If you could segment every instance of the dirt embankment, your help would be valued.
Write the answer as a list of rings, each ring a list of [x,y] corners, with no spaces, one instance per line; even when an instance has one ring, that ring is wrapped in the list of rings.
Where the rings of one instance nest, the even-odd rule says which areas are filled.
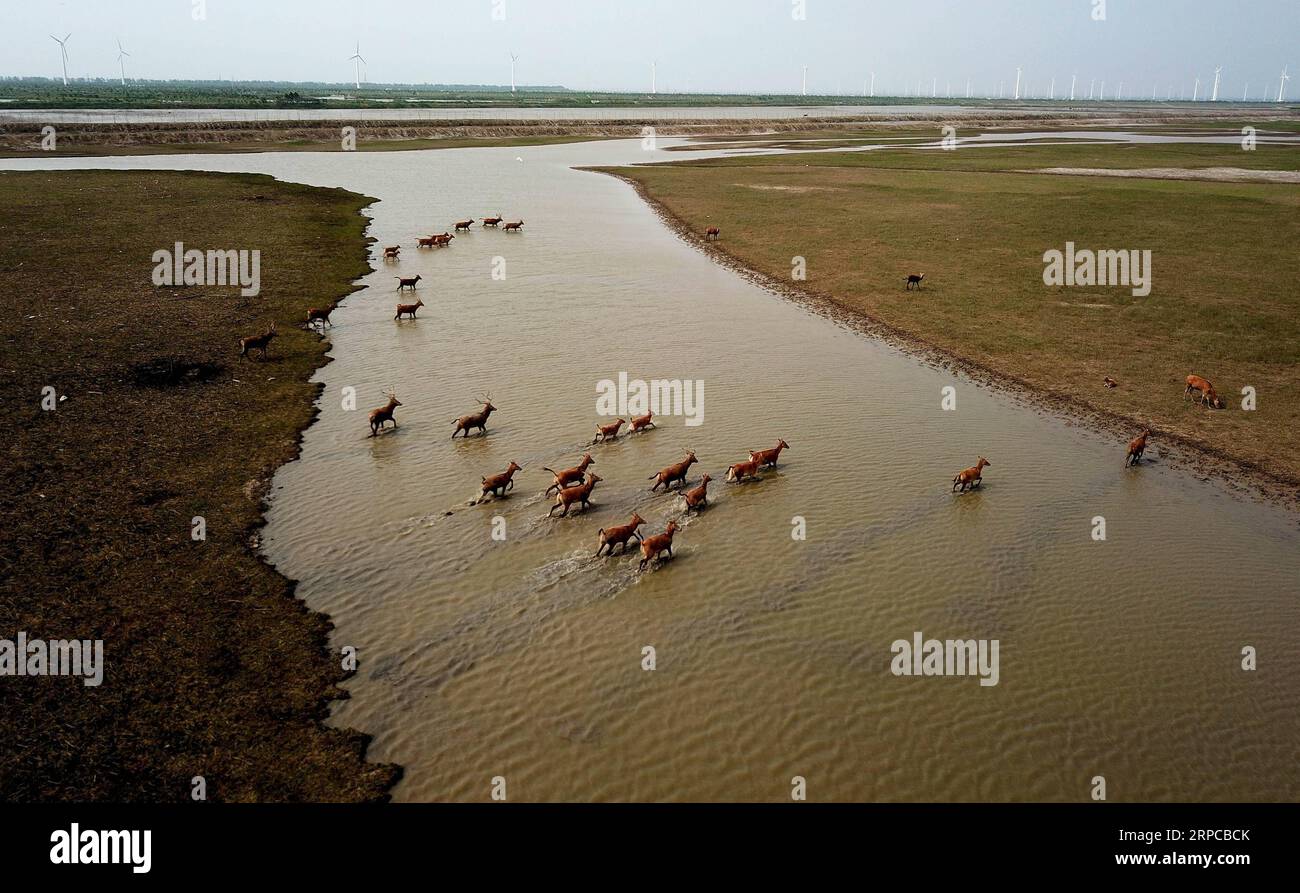
[[[326,362],[327,342],[300,327],[308,308],[343,299],[369,268],[361,209],[372,200],[352,193],[282,183],[263,176],[148,171],[0,173],[0,199],[9,212],[0,223],[0,254],[8,311],[0,317],[0,425],[7,431],[0,485],[0,638],[103,640],[103,682],[96,687],[63,676],[0,677],[0,801],[189,802],[201,776],[208,801],[382,801],[401,773],[398,767],[366,762],[367,735],[322,724],[349,671],[329,643],[330,621],[295,598],[294,584],[257,556],[256,539],[271,474],[298,454],[301,433],[315,415],[312,373]],[[244,298],[236,285],[155,287],[153,253],[180,243],[193,250],[260,250],[261,294]],[[238,338],[266,331],[273,320],[278,329],[264,362],[239,358]]]

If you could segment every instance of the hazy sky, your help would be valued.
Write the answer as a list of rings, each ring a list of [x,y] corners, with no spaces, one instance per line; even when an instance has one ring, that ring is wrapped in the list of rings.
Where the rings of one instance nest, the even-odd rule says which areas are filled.
[[[349,57],[359,39],[370,82],[509,83],[509,53],[518,53],[517,77],[520,84],[558,84],[578,89],[649,90],[651,59],[658,61],[658,90],[799,93],[802,66],[807,64],[809,93],[859,93],[873,70],[878,94],[915,91],[919,79],[927,96],[936,77],[939,94],[963,95],[968,76],[976,93],[987,92],[1003,79],[1010,91],[1018,64],[1035,94],[1055,75],[1059,92],[1077,71],[1085,91],[1091,78],[1106,79],[1108,97],[1123,80],[1126,97],[1164,95],[1172,83],[1190,93],[1193,77],[1212,81],[1214,65],[1224,65],[1221,98],[1240,99],[1246,81],[1255,100],[1268,82],[1273,96],[1284,64],[1300,78],[1300,2],[1290,0],[1107,0],[1105,21],[1093,20],[1094,0],[804,0],[805,20],[797,21],[792,0],[205,0],[0,0],[0,74],[59,76],[59,54],[49,35],[73,32],[68,45],[71,76],[117,76],[117,38],[130,53],[129,77],[350,81]],[[1300,97],[1300,83],[1290,82],[1287,95]],[[195,20],[194,9],[206,5],[206,19]]]

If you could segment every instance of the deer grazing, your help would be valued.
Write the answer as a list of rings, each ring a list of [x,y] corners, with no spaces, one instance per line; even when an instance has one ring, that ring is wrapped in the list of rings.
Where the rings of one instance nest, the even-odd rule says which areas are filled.
[[[907,276],[906,283],[906,290],[912,290],[914,285],[919,290],[925,277],[924,273],[921,274],[911,274]]]
[[[631,418],[629,429],[629,433],[635,433],[657,427],[653,421],[653,412],[649,411],[644,415]]]
[[[321,329],[327,326],[333,327],[329,317],[335,307],[321,308],[314,307],[309,309],[308,313],[307,322],[309,327],[315,327],[318,322]]]
[[[454,230],[458,232],[461,231],[469,231],[474,222],[473,218],[465,220],[459,221],[454,224]]]
[[[617,439],[618,433],[625,421],[620,418],[614,422],[604,425],[596,424],[596,435],[592,442],[593,445],[599,442]]]
[[[644,571],[647,565],[665,551],[672,557],[672,547],[673,535],[678,528],[677,522],[674,520],[669,522],[664,533],[645,538],[641,542],[642,559],[639,564],[638,572]]]
[[[513,489],[513,476],[516,471],[521,471],[522,467],[512,460],[506,470],[499,474],[482,478],[482,490],[480,500],[487,497],[490,492],[494,497],[503,497],[507,489]]]
[[[456,428],[452,436],[452,440],[459,432],[464,431],[464,437],[468,437],[470,428],[475,428],[485,435],[486,431],[486,422],[491,413],[497,409],[491,404],[491,395],[486,395],[478,401],[483,406],[479,412],[461,417],[455,420]]]
[[[1199,376],[1192,374],[1186,377],[1185,400],[1194,392],[1198,393],[1197,402],[1201,405],[1207,404],[1213,408],[1220,409],[1224,406],[1222,399],[1218,396],[1213,385],[1207,380]]]
[[[634,512],[628,524],[607,529],[603,528],[598,531],[599,545],[596,555],[600,556],[607,547],[609,556],[614,555],[614,545],[621,545],[624,554],[627,550],[629,541],[634,538],[640,543],[642,538],[635,528],[646,523],[638,514]]]
[[[963,493],[969,487],[973,489],[979,487],[982,481],[982,468],[992,465],[988,460],[981,456],[975,466],[964,470],[954,477],[952,491],[957,491],[959,487]]]
[[[679,462],[665,468],[648,478],[656,481],[650,490],[654,492],[662,484],[667,491],[674,480],[679,482],[679,489],[684,486],[686,476],[691,465],[698,461],[694,450],[689,450],[686,458]]]
[[[483,218],[483,225],[485,226],[497,227],[504,219],[499,213],[494,217],[487,217]]]
[[[593,472],[588,475],[584,483],[571,487],[559,490],[556,496],[556,501],[548,513],[549,518],[556,508],[563,508],[561,516],[567,516],[570,505],[575,502],[579,502],[581,509],[585,511],[589,506],[589,499],[596,483],[603,479]]]
[[[503,229],[507,232],[516,232],[520,231],[525,222],[522,219],[517,221],[505,223]]]
[[[239,340],[240,350],[239,356],[242,358],[249,355],[251,351],[258,351],[261,359],[265,359],[267,354],[267,348],[271,340],[277,337],[276,324],[273,320],[269,329],[264,334],[243,337]]]
[[[711,239],[717,239],[720,235],[720,228],[715,226],[709,226],[706,231],[706,238]]]
[[[759,472],[762,462],[751,453],[751,459],[728,466],[726,481],[739,483],[748,478],[755,480],[761,479]]]
[[[383,256],[385,260],[394,260],[399,259],[400,251],[400,246],[385,246]]]
[[[778,439],[776,446],[772,448],[759,451],[750,451],[751,460],[757,460],[762,467],[768,467],[775,468],[782,450],[790,448],[788,444],[782,439]]]
[[[542,468],[554,476],[554,483],[546,489],[545,495],[549,496],[553,489],[557,491],[571,484],[583,482],[586,470],[590,465],[594,464],[594,460],[589,453],[584,453],[580,463],[574,467],[557,471],[547,467]]]
[[[393,277],[399,282],[398,291],[408,288],[414,291],[418,282],[422,277],[418,274],[414,277],[407,278],[401,277]]]
[[[692,490],[687,491],[683,494],[686,504],[686,510],[701,510],[708,505],[707,494],[707,485],[713,479],[707,473],[702,476],[700,485]]]
[[[390,391],[387,393],[388,401],[384,406],[372,410],[369,415],[369,423],[371,430],[371,437],[375,436],[383,426],[385,422],[392,422],[395,429],[397,425],[394,416],[395,408],[402,405],[397,399],[394,392]]]
[[[394,318],[396,320],[400,319],[403,315],[409,315],[411,319],[415,319],[418,308],[424,306],[422,299],[412,304],[402,304],[400,303],[396,305],[396,314]]]
[[[1129,442],[1125,464],[1126,467],[1140,463],[1141,459],[1146,447],[1148,438],[1151,434],[1150,430],[1146,429],[1138,436]]]

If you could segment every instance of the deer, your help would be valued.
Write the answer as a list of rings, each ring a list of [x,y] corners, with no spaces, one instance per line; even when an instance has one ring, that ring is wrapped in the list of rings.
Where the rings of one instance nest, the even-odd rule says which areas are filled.
[[[418,274],[414,277],[407,278],[401,277],[393,277],[399,282],[398,291],[408,288],[414,291],[418,282],[422,277]]]
[[[440,235],[435,235],[432,237],[434,245],[437,247],[443,247],[448,246],[451,240],[455,238],[455,236],[445,231]]]
[[[267,353],[267,348],[271,340],[277,337],[276,324],[273,320],[269,329],[261,335],[243,337],[239,340],[240,350],[239,356],[242,358],[248,356],[252,350],[258,351],[261,359],[265,360]]]
[[[505,223],[503,229],[507,232],[516,232],[520,231],[525,222],[522,219],[517,221]]]
[[[516,471],[521,471],[522,467],[512,460],[506,470],[499,474],[482,478],[482,491],[480,499],[486,498],[491,492],[495,497],[504,497],[506,489],[513,489],[513,476]]]
[[[778,439],[776,446],[772,448],[759,451],[750,451],[751,459],[759,461],[760,466],[775,468],[782,450],[791,448],[783,439]]]
[[[542,468],[554,476],[554,483],[546,489],[545,495],[549,496],[552,490],[560,490],[567,486],[576,482],[581,483],[584,479],[586,470],[590,465],[594,464],[594,460],[589,453],[584,453],[579,464],[574,467],[557,471],[547,467]]]
[[[979,487],[982,481],[982,469],[992,464],[981,455],[978,459],[976,466],[964,470],[954,477],[952,490],[956,492],[960,486],[961,492],[965,492],[969,486],[972,489]]]
[[[751,459],[728,466],[726,480],[730,482],[741,483],[747,478],[754,480],[762,479],[760,473],[761,461],[751,453]]]
[[[1145,429],[1139,436],[1130,441],[1125,462],[1126,467],[1140,463],[1141,459],[1146,447],[1148,438],[1152,433],[1149,429]]]
[[[369,415],[369,423],[371,430],[371,437],[375,437],[385,422],[391,421],[395,429],[397,425],[394,416],[395,408],[402,405],[397,399],[394,392],[390,391],[387,393],[388,401],[384,406],[372,410]]]
[[[333,327],[329,317],[335,307],[322,308],[309,308],[307,320],[308,326],[314,327],[319,321],[321,330],[327,326]]]
[[[424,306],[422,299],[412,304],[402,304],[400,303],[396,305],[396,314],[394,318],[396,320],[400,319],[403,315],[409,315],[411,319],[415,319],[418,308]]]
[[[631,420],[629,427],[629,433],[635,433],[657,427],[653,421],[653,411],[648,411],[645,415],[634,417]]]
[[[499,213],[494,217],[487,217],[483,218],[483,226],[488,227],[486,226],[497,227],[504,219]]]
[[[906,279],[906,290],[912,290],[914,285],[919,290],[925,277],[924,273],[920,274],[909,274]]]
[[[648,478],[650,480],[656,480],[650,491],[654,492],[661,484],[668,490],[674,480],[679,481],[679,489],[684,486],[686,476],[691,465],[698,461],[694,450],[689,450],[686,458],[679,462],[665,468]]]
[[[399,258],[400,250],[400,246],[385,246],[383,256],[385,260],[394,260]]]
[[[1201,405],[1206,405],[1207,401],[1210,407],[1220,409],[1224,406],[1222,399],[1218,396],[1213,385],[1208,380],[1193,374],[1189,374],[1186,379],[1185,400],[1194,392],[1198,392],[1197,402]]]
[[[706,238],[711,239],[717,239],[720,235],[720,228],[715,226],[709,226],[706,231]]]
[[[417,248],[431,248],[436,247],[437,241],[437,236],[429,235],[431,236],[422,237],[417,239]]]
[[[646,523],[638,514],[634,512],[628,524],[607,529],[603,528],[598,531],[599,546],[595,556],[600,556],[603,550],[608,549],[608,555],[614,555],[614,545],[622,545],[622,553],[626,553],[630,540],[634,538],[640,543],[644,540],[637,531],[637,527]]]
[[[563,508],[561,516],[567,516],[570,505],[575,502],[579,502],[581,509],[585,511],[590,506],[589,499],[596,483],[603,479],[593,472],[586,479],[582,484],[559,490],[556,496],[556,501],[548,513],[548,517],[552,516],[555,508]]]
[[[701,510],[708,505],[707,494],[707,485],[713,479],[707,473],[702,476],[700,485],[692,490],[687,491],[683,494],[686,504],[686,510]]]
[[[483,407],[479,412],[461,417],[455,420],[456,428],[452,436],[452,440],[459,432],[464,431],[464,437],[468,438],[470,428],[477,428],[481,434],[486,435],[486,422],[491,413],[497,409],[491,404],[491,395],[486,395],[478,401]]]
[[[664,533],[646,538],[641,541],[642,558],[639,564],[638,572],[644,571],[647,565],[661,553],[666,551],[671,558],[672,554],[672,546],[673,536],[678,527],[678,523],[674,520],[669,522]]]
[[[618,433],[623,424],[625,424],[625,420],[619,418],[614,422],[604,425],[596,424],[596,435],[592,442],[593,445],[599,442],[617,439]]]
[[[459,221],[454,224],[454,230],[458,232],[461,231],[469,231],[474,222],[473,218],[465,220]]]
[[[1113,389],[1117,388],[1119,384],[1117,380],[1107,375],[1103,380],[1103,385],[1108,389]]]

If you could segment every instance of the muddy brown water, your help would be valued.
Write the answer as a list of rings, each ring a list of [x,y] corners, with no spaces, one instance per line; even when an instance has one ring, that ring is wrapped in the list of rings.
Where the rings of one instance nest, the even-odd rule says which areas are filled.
[[[638,140],[543,147],[351,154],[278,154],[10,161],[3,166],[244,170],[376,195],[371,231],[380,244],[406,245],[398,265],[381,262],[336,313],[319,419],[306,431],[302,457],[277,473],[264,550],[311,606],[333,616],[335,646],[357,648],[361,665],[331,721],[373,733],[372,757],[407,767],[394,796],[402,800],[486,800],[498,775],[512,800],[785,800],[797,775],[815,800],[1085,800],[1099,774],[1111,800],[1293,800],[1300,796],[1300,660],[1296,646],[1300,535],[1294,515],[1167,466],[1156,439],[1142,468],[1125,470],[1123,442],[1043,413],[799,307],[718,266],[673,235],[624,182],[572,167],[647,161]],[[657,430],[592,448],[601,482],[585,515],[548,520],[543,466],[570,466],[593,437],[598,381],[619,376],[704,381],[703,425],[665,416]],[[681,523],[674,558],[638,575],[634,558],[595,559],[596,531],[640,512],[653,534],[682,513],[678,497],[650,494],[646,478],[689,448],[712,477],[712,508]],[[891,644],[919,632],[938,639],[998,639],[999,684],[981,687],[974,676],[901,677],[891,674]],[[416,252],[414,237],[496,211],[527,222],[519,235],[476,228],[443,250]],[[781,436],[791,444],[778,470],[743,486],[723,482],[725,467]],[[452,423],[489,390],[498,408],[485,436],[451,441]],[[480,479],[514,461],[524,466],[510,497],[471,506]],[[368,439],[365,414],[392,385],[402,402],[396,431]],[[422,274],[420,319],[394,323],[395,275]],[[991,460],[981,492],[954,497],[948,481],[982,454]],[[956,387],[957,410],[940,409],[943,387]],[[1245,647],[1258,649],[1258,670],[1241,669]],[[357,389],[358,410],[343,410],[344,387]],[[1093,539],[1094,517],[1106,518],[1106,540]],[[642,669],[645,647],[655,648],[656,669]],[[806,520],[806,540],[792,538],[796,516]]]

